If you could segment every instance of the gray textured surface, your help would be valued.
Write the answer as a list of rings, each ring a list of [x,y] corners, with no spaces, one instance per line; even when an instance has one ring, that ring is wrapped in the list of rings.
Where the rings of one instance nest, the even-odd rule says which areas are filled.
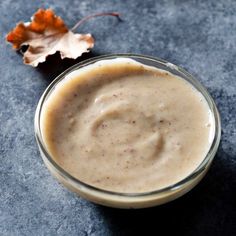
[[[0,35],[1,39],[0,48],[0,197],[0,235],[133,235],[138,232],[157,232],[174,230],[182,235],[236,235],[236,104],[236,2],[232,0],[190,1],[174,0],[158,1],[152,0],[108,1],[74,1],[42,1],[24,1],[2,0],[0,4]],[[147,54],[160,57],[182,66],[197,77],[207,87],[217,103],[222,119],[222,139],[220,147],[212,167],[206,177],[193,191],[181,198],[169,204],[151,209],[132,211],[118,210],[97,206],[74,195],[58,184],[51,176],[44,165],[37,149],[34,137],[33,122],[34,113],[38,99],[51,80],[63,70],[81,59],[74,61],[66,60],[61,63],[57,56],[49,58],[49,62],[36,69],[23,65],[21,56],[13,52],[10,46],[4,43],[4,36],[20,20],[28,21],[33,12],[40,6],[51,7],[71,26],[80,18],[90,13],[97,12],[115,10],[123,13],[124,22],[120,23],[114,18],[106,17],[90,21],[80,28],[81,32],[92,32],[97,41],[92,53],[85,55],[82,59],[102,54],[128,52]]]

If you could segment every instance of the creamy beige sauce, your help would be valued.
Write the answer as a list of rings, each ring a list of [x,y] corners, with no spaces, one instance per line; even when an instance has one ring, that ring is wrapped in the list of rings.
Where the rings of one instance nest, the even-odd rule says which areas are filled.
[[[65,170],[78,179],[86,183],[103,189],[120,192],[143,192],[156,190],[173,184],[183,179],[196,169],[203,160],[209,149],[214,131],[212,114],[203,96],[186,81],[166,71],[146,66],[129,59],[116,59],[107,61],[101,61],[70,73],[67,78],[58,84],[44,105],[42,112],[41,126],[44,140],[51,156]]]

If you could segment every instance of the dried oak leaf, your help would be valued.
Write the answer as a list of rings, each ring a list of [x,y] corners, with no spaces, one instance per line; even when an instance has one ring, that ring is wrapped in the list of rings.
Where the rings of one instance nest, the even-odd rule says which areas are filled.
[[[40,9],[33,15],[31,23],[26,23],[20,22],[6,37],[7,41],[13,44],[13,48],[17,50],[26,44],[28,47],[23,57],[24,63],[36,67],[40,63],[45,61],[47,56],[55,53],[59,51],[62,59],[66,57],[75,59],[80,56],[85,52],[88,52],[94,45],[94,40],[91,34],[76,34],[69,30],[62,19],[54,14],[54,12],[50,9]]]

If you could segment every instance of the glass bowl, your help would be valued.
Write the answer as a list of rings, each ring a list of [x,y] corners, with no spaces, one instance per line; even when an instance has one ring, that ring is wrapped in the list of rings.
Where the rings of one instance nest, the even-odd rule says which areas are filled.
[[[35,115],[35,135],[43,161],[55,178],[66,187],[80,196],[95,203],[116,208],[143,208],[160,205],[173,200],[183,195],[193,188],[203,177],[209,168],[218,148],[221,134],[221,127],[219,114],[216,106],[212,98],[204,87],[191,75],[183,69],[164,60],[148,56],[132,54],[114,54],[112,55],[108,55],[92,58],[77,64],[66,70],[55,79],[47,88],[39,101]],[[215,130],[214,137],[210,148],[204,159],[196,169],[184,179],[170,186],[160,189],[148,192],[140,193],[127,193],[107,191],[87,184],[74,177],[57,164],[47,150],[45,143],[42,136],[40,124],[41,112],[45,102],[48,98],[54,89],[65,77],[67,75],[73,71],[102,60],[116,59],[114,58],[129,58],[146,65],[151,66],[168,71],[184,79],[194,86],[205,98],[213,115]]]

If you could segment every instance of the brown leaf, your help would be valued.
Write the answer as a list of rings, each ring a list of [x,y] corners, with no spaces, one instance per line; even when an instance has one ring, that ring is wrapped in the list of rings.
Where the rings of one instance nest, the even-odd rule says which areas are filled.
[[[51,9],[43,10],[45,9],[39,9],[34,15],[31,23],[25,23],[21,22],[8,34],[6,38],[8,42],[12,43],[14,49],[20,49],[24,44],[29,46],[24,55],[24,63],[36,67],[40,63],[45,61],[47,56],[55,53],[59,51],[62,59],[66,57],[75,59],[80,56],[94,46],[94,40],[91,34],[75,34],[67,28],[63,20],[59,17],[55,15]]]

